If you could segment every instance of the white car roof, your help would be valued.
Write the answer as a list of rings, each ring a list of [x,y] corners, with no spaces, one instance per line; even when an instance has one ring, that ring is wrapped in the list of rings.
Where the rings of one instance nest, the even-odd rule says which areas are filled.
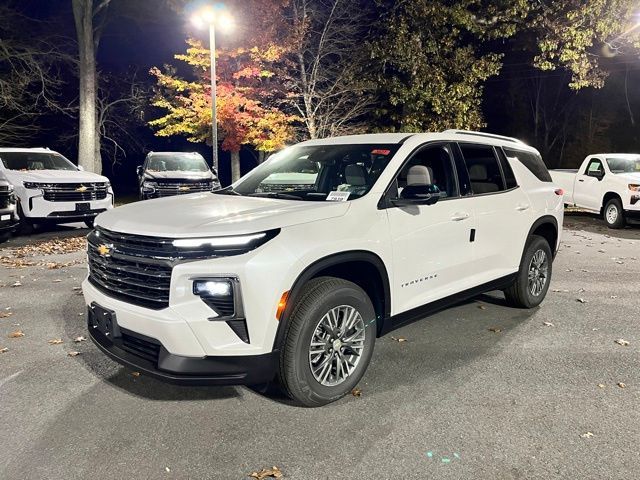
[[[59,153],[54,151],[47,148],[40,148],[42,147],[34,148],[16,148],[4,147],[0,147],[0,153],[3,152],[23,152],[46,153]]]
[[[479,143],[498,146],[512,147],[516,149],[520,149],[538,153],[536,149],[517,139],[509,137],[482,132],[467,131],[459,130],[447,130],[442,132],[410,133],[386,133],[353,135],[327,138],[304,141],[299,144],[304,146],[325,145],[356,144],[398,144],[409,138],[414,137],[422,141],[436,140],[451,141],[462,141]]]

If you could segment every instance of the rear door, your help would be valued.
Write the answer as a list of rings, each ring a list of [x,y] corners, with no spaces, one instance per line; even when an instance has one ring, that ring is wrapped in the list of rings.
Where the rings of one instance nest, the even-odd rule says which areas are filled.
[[[458,153],[463,159],[469,173],[474,208],[476,216],[477,230],[475,237],[475,260],[472,271],[477,278],[476,284],[482,284],[518,271],[525,241],[533,221],[533,210],[530,201],[523,188],[519,187],[504,152],[499,148],[483,144],[459,143]]]
[[[474,285],[469,273],[474,260],[472,237],[475,219],[473,209],[473,198],[465,196],[468,180],[462,180],[462,189],[459,183],[452,145],[445,142],[432,142],[419,147],[408,159],[397,174],[385,196],[384,203],[389,222],[393,256],[394,308],[394,313],[400,313],[463,290]],[[442,194],[435,205],[419,205],[396,207],[390,204],[389,200],[397,198],[410,180],[412,167],[418,167],[431,184],[437,186]]]
[[[575,204],[581,207],[597,211],[601,209],[602,189],[602,181],[606,174],[604,165],[602,159],[594,157],[588,161],[586,167],[579,171],[576,177],[574,192],[574,198]]]

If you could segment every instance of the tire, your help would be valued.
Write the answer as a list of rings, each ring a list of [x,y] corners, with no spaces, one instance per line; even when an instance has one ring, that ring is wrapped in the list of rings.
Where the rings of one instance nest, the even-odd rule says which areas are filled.
[[[15,233],[22,235],[30,235],[34,233],[35,227],[33,223],[28,220],[24,214],[20,204],[19,202],[17,208],[18,209],[19,223]]]
[[[0,244],[5,242],[8,241],[11,235],[11,233],[6,233],[0,233]]]
[[[93,229],[94,227],[95,217],[92,217],[92,218],[84,220],[85,225],[90,229]]]
[[[279,382],[285,393],[299,404],[308,407],[318,407],[339,399],[351,391],[358,383],[366,370],[373,352],[377,330],[375,310],[367,294],[355,283],[332,277],[319,277],[307,283],[293,309],[287,328],[281,353],[278,376]],[[354,322],[354,326],[345,332],[330,332],[327,328],[339,326],[350,318],[354,319],[347,326]],[[341,342],[358,335],[355,348],[361,348],[359,355]],[[315,352],[310,352],[312,339],[316,340]],[[348,372],[347,364],[353,368]],[[341,355],[335,354],[336,349]]]
[[[523,255],[517,277],[513,284],[504,291],[507,302],[510,306],[529,309],[537,307],[544,299],[547,293],[551,279],[552,273],[552,253],[551,248],[546,239],[535,234],[528,242]],[[544,275],[544,283],[530,284],[529,279],[530,270],[535,275],[539,283]],[[540,267],[535,266],[540,263]]]
[[[624,228],[626,224],[626,220],[624,216],[624,212],[621,201],[617,198],[613,198],[606,202],[603,212],[603,215],[605,222],[609,228],[614,229],[619,229]]]

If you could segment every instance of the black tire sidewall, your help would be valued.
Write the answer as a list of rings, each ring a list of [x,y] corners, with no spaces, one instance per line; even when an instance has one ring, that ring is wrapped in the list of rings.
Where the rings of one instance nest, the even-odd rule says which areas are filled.
[[[363,376],[372,356],[375,342],[376,330],[376,319],[375,312],[370,300],[364,291],[355,285],[350,285],[345,282],[339,287],[323,296],[319,301],[315,301],[312,306],[299,313],[306,318],[297,317],[293,320],[304,322],[295,345],[295,351],[291,352],[295,357],[295,381],[313,403],[324,404],[340,398],[353,389]],[[362,316],[365,323],[365,346],[362,357],[355,370],[346,381],[336,386],[330,387],[321,385],[314,377],[309,364],[309,347],[313,334],[318,323],[327,312],[340,305],[348,305],[354,307]]]
[[[546,240],[539,236],[533,236],[527,247],[521,267],[519,287],[522,288],[522,298],[526,299],[527,307],[532,308],[536,307],[542,303],[548,291],[552,276],[553,262],[553,258],[550,246]],[[547,275],[547,280],[542,292],[537,296],[532,295],[529,290],[528,280],[529,266],[533,256],[539,249],[543,250],[547,257],[548,270]]]
[[[604,212],[603,216],[605,222],[609,228],[620,228],[624,227],[625,223],[624,215],[624,211],[622,207],[622,203],[617,199],[610,199],[606,204],[604,208]],[[610,223],[607,216],[607,212],[609,208],[612,204],[615,205],[618,210],[618,216],[616,222]]]

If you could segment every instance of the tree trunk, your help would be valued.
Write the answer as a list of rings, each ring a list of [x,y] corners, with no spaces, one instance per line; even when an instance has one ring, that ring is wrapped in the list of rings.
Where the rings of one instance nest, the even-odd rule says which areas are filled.
[[[235,152],[231,152],[231,169],[232,183],[237,181],[241,177],[240,160],[240,155],[239,151]]]
[[[72,0],[73,11],[76,29],[79,53],[79,129],[78,164],[82,166],[88,171],[101,172],[101,165],[99,153],[97,157],[95,152],[100,150],[100,138],[97,134],[96,109],[97,83],[96,60],[93,18],[93,0]]]
[[[266,155],[264,151],[259,151],[258,154],[258,164],[260,164],[264,162],[266,158]]]

